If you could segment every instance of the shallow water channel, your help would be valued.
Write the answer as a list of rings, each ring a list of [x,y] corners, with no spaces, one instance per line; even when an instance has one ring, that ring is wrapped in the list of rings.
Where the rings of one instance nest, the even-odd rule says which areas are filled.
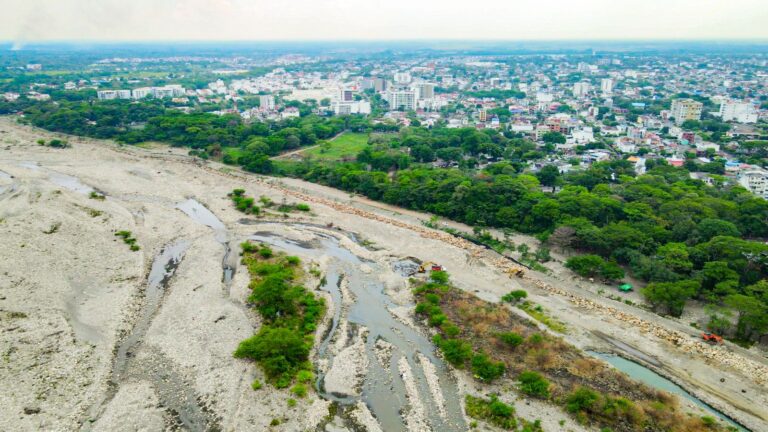
[[[324,257],[330,258],[323,288],[329,292],[335,304],[334,313],[331,329],[319,345],[319,357],[328,359],[332,366],[333,359],[327,347],[333,338],[340,320],[345,319],[352,325],[367,327],[369,331],[365,344],[365,352],[369,365],[363,380],[362,398],[385,431],[406,431],[406,425],[400,413],[408,411],[405,385],[398,368],[399,359],[405,358],[413,373],[421,402],[425,409],[426,422],[433,431],[463,431],[467,429],[462,415],[461,402],[456,385],[443,361],[435,355],[433,346],[429,339],[411,327],[395,319],[389,309],[397,307],[384,291],[384,284],[375,276],[382,270],[378,264],[361,259],[348,250],[340,246],[338,240],[330,236],[320,238],[320,242],[299,242],[265,233],[257,233],[249,238],[272,246],[289,254],[307,256],[316,259]],[[445,403],[444,415],[440,413],[430,390],[424,370],[417,358],[418,353],[428,358],[435,367],[439,384]],[[382,368],[376,355],[375,344],[380,337],[393,346],[388,367]],[[346,404],[357,403],[357,397],[325,393],[322,375],[318,381],[318,391],[324,398]],[[344,278],[355,300],[348,310],[342,310],[340,283]],[[362,266],[370,267],[371,271],[363,271]]]
[[[740,431],[749,431],[725,415],[694,396],[676,384],[653,371],[639,364],[618,355],[587,351],[588,354],[601,359],[607,362],[617,369],[625,373],[632,378],[646,384],[651,387],[665,391],[679,396],[691,402],[712,414],[714,416],[721,419],[727,424],[736,428]]]

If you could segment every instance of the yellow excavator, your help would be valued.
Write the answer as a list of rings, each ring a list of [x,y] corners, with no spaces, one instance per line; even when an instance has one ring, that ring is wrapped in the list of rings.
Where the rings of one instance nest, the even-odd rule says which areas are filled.
[[[525,272],[523,268],[517,267],[509,267],[511,268],[507,268],[503,271],[510,277],[515,276],[519,278],[523,277]]]
[[[440,265],[433,262],[428,261],[421,264],[418,268],[417,272],[420,273],[424,273],[428,271],[444,271],[445,269],[444,267]]]

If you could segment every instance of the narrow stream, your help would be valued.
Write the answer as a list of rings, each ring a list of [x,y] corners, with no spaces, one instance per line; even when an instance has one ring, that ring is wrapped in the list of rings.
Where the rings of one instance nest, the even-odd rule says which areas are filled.
[[[363,380],[362,399],[373,413],[385,431],[406,431],[406,425],[401,414],[407,411],[406,388],[398,367],[401,357],[406,360],[415,379],[420,401],[425,411],[426,422],[433,431],[463,431],[467,429],[462,414],[461,402],[456,385],[443,361],[435,355],[431,341],[414,329],[394,318],[390,310],[397,306],[385,292],[383,284],[375,275],[382,270],[376,263],[364,261],[340,245],[337,239],[332,237],[321,237],[318,248],[314,243],[298,242],[265,233],[256,233],[250,239],[269,244],[290,254],[308,256],[316,259],[330,257],[325,284],[322,288],[330,293],[336,306],[331,329],[320,345],[319,355],[333,363],[328,347],[342,318],[340,284],[344,278],[355,300],[346,313],[346,318],[351,325],[366,327],[370,331],[364,346],[369,365]],[[444,397],[445,414],[441,416],[430,390],[424,370],[416,357],[419,353],[426,357],[435,367],[440,388]],[[393,346],[388,368],[381,368],[376,353],[375,344],[380,338]],[[323,385],[324,376],[319,376],[318,390],[322,397],[345,404],[355,403],[358,398],[327,393]],[[361,270],[363,266],[371,267],[371,272]]]
[[[637,363],[614,354],[601,353],[592,351],[587,351],[588,354],[607,362],[617,369],[625,373],[630,377],[651,387],[665,391],[679,396],[689,401],[710,413],[714,416],[723,420],[727,425],[735,427],[738,431],[748,432],[748,430],[725,415],[694,396],[676,384],[653,371]]]
[[[130,360],[135,354],[135,350],[143,339],[164,296],[168,283],[181,262],[184,254],[190,243],[183,240],[165,246],[154,260],[148,278],[147,287],[145,293],[145,299],[140,316],[129,335],[122,341],[118,348],[113,369],[113,382],[120,382],[129,365]]]
[[[196,222],[209,227],[214,230],[214,236],[216,240],[225,247],[225,251],[222,261],[222,281],[224,285],[225,292],[228,296],[231,287],[231,283],[237,266],[238,256],[237,250],[233,252],[232,242],[226,227],[220,219],[199,201],[191,198],[178,204],[175,207],[180,210]]]

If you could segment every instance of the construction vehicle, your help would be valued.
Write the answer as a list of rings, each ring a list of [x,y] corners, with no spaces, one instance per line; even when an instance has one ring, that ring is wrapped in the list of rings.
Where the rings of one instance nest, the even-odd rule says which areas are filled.
[[[720,336],[716,334],[712,333],[702,333],[701,336],[704,341],[713,344],[722,344],[724,339]]]
[[[522,278],[525,272],[523,268],[517,267],[511,267],[504,270],[504,272],[509,275],[509,277],[515,276],[519,278]]]
[[[444,267],[440,265],[433,262],[423,262],[418,268],[417,272],[420,273],[424,273],[428,271],[444,271],[445,269]]]

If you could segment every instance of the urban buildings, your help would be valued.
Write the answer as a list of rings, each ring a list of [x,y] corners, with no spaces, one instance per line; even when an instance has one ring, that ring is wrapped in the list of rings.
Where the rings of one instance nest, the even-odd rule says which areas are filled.
[[[273,95],[262,95],[260,96],[259,97],[259,107],[263,110],[268,110],[270,111],[275,109],[275,100]]]
[[[677,125],[680,125],[687,120],[700,120],[703,107],[703,103],[690,99],[674,99],[672,102],[670,115],[674,118]]]
[[[387,94],[387,101],[389,104],[391,110],[401,110],[408,111],[416,109],[416,91],[409,89],[397,89],[395,90],[390,90]]]
[[[758,114],[753,104],[747,102],[729,101],[724,101],[720,106],[719,115],[723,121],[735,121],[739,123],[756,123],[758,119]]]

